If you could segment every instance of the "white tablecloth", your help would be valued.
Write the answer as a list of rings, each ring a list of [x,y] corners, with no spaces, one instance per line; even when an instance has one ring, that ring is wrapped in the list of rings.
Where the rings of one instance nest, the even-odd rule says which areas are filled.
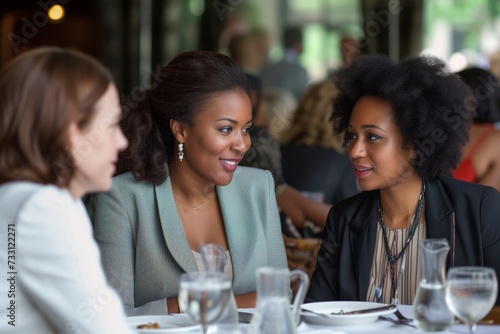
[[[378,319],[375,323],[345,327],[327,327],[308,324],[304,322],[301,323],[298,328],[298,333],[319,334],[325,333],[336,334],[348,334],[355,333],[359,334],[364,333],[368,334],[389,333],[423,333],[416,329],[405,325],[397,325],[387,321]],[[500,334],[500,325],[477,325],[476,334]],[[451,329],[445,332],[433,332],[436,333],[455,333],[468,334],[469,332],[466,325],[454,325]],[[405,316],[412,317],[412,305],[401,305],[397,307]]]
[[[397,325],[385,320],[378,319],[374,323],[344,327],[322,326],[309,324],[303,321],[300,324],[298,328],[298,334],[379,334],[394,333],[392,334],[419,333],[425,333],[406,325]],[[477,325],[476,334],[500,334],[500,325]],[[436,334],[445,333],[470,334],[466,325],[455,325],[445,332],[432,332]],[[405,316],[412,317],[412,305],[401,305],[397,307]],[[251,333],[250,326],[249,324],[240,324],[241,333]],[[247,313],[253,313],[256,309],[240,309],[238,310]],[[187,314],[180,314],[175,317],[187,317]],[[199,329],[188,333],[201,333]],[[225,332],[226,333],[236,333],[232,331]],[[396,319],[394,315],[390,316]]]

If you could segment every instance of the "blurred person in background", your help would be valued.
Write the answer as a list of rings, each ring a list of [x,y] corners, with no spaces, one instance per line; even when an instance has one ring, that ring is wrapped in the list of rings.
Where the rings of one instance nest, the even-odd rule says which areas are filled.
[[[279,140],[281,140],[281,132],[289,126],[297,107],[298,102],[290,92],[281,88],[268,88],[263,91],[262,108],[262,114],[265,115],[265,121],[273,136]]]
[[[454,174],[455,178],[470,182],[477,183],[494,187],[500,191],[500,130],[495,129],[494,123],[500,121],[500,88],[498,80],[488,71],[480,68],[469,68],[458,72],[459,76],[470,86],[473,92],[475,100],[470,102],[476,106],[476,115],[470,129],[470,137],[468,143],[462,148],[462,159]]]
[[[344,35],[341,39],[340,44],[340,48],[342,59],[342,66],[349,66],[358,56],[362,54],[361,44],[359,40],[353,37],[348,35]]]
[[[254,41],[257,54],[257,70],[260,72],[263,67],[269,63],[269,57],[271,50],[271,37],[268,30],[264,28],[257,28],[250,31],[250,36]]]
[[[234,59],[240,64],[243,69],[245,73],[249,73],[255,76],[258,76],[258,72],[260,61],[259,57],[256,43],[253,37],[249,34],[238,34],[231,39],[229,43],[229,56]]]
[[[490,73],[494,75],[496,79],[496,80],[500,80],[500,50],[498,50],[488,55],[488,59],[490,66]]]
[[[305,93],[297,109],[290,125],[283,133],[281,138],[283,142],[281,148],[283,171],[284,177],[290,185],[302,192],[313,194],[320,198],[322,202],[333,204],[345,198],[352,196],[359,192],[356,179],[352,170],[352,165],[343,147],[340,135],[335,134],[330,122],[333,100],[336,94],[336,89],[330,81],[322,81],[311,86]]]
[[[326,217],[331,206],[326,204],[313,201],[304,196],[297,190],[287,184],[283,176],[281,158],[281,154],[278,140],[270,129],[270,121],[269,110],[265,105],[261,105],[261,98],[262,90],[259,79],[251,75],[247,74],[250,84],[250,97],[254,96],[259,98],[252,99],[252,111],[253,127],[250,134],[251,138],[251,146],[243,158],[239,163],[243,166],[248,166],[270,171],[273,176],[274,182],[276,189],[276,198],[281,214],[282,231],[286,235],[296,237],[302,237],[299,231],[309,222],[321,229],[326,220]]]
[[[261,77],[264,89],[275,87],[285,89],[292,93],[297,100],[299,100],[304,92],[309,81],[309,76],[307,71],[299,62],[300,55],[303,51],[303,37],[302,30],[297,27],[287,27],[283,34],[283,40],[284,52],[283,57],[279,62],[266,65],[261,69]]]

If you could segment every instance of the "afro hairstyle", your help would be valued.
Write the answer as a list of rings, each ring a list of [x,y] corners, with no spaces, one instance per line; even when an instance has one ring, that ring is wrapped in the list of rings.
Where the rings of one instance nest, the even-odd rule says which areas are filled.
[[[397,64],[384,55],[362,55],[355,60],[351,66],[340,68],[331,73],[331,78],[339,93],[333,103],[333,111],[331,117],[335,132],[346,133],[353,108],[359,99],[364,96],[373,96],[389,102],[394,112],[394,118],[403,138],[403,148],[414,148],[417,157],[411,162],[419,176],[430,180],[450,174],[460,162],[462,146],[468,141],[469,128],[474,115],[475,102],[470,89],[457,74],[452,73],[444,61],[434,56],[421,56],[404,60]]]

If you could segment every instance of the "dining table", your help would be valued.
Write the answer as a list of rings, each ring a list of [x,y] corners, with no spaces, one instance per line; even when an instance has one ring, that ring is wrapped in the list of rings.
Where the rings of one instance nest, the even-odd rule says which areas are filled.
[[[383,333],[423,333],[414,327],[403,324],[395,324],[389,321],[379,318],[373,323],[348,326],[340,326],[330,327],[314,325],[306,322],[307,321],[301,321],[297,333],[319,334],[323,333],[338,334],[348,334],[355,333],[359,334],[364,333],[368,334]],[[500,334],[500,324],[498,321],[493,324],[479,324],[476,329],[476,334]],[[441,332],[432,332],[435,333],[455,333],[468,334],[469,332],[467,325],[463,324],[454,324],[449,330]],[[413,305],[398,305],[399,311],[408,318],[412,318],[413,309]],[[395,315],[387,315],[395,320],[397,319]],[[495,308],[496,314],[500,314],[499,309]],[[488,316],[484,319],[491,319],[493,318]]]
[[[374,322],[366,324],[343,326],[327,326],[311,324],[306,321],[304,317],[301,317],[301,321],[297,329],[297,334],[349,334],[354,333],[358,334],[399,333],[425,333],[415,328],[412,323],[408,324],[396,324],[386,320],[379,318]],[[483,322],[488,322],[488,324],[478,324],[476,330],[476,334],[500,334],[500,307],[493,308],[489,315],[484,318]],[[468,325],[460,323],[455,323],[451,328],[446,331],[432,333],[450,333],[469,334]],[[405,316],[409,318],[413,317],[413,305],[398,305],[398,310]],[[252,313],[255,309],[240,309],[239,311]],[[396,320],[394,313],[386,316]]]
[[[379,317],[373,321],[368,323],[352,323],[347,326],[341,326],[319,325],[307,322],[308,317],[302,315],[297,330],[297,334],[376,334],[397,333],[401,334],[410,333],[427,333],[416,329],[413,323],[406,324],[397,324]],[[163,333],[201,333],[201,328],[189,318],[187,314],[179,314],[164,316],[151,316],[129,317],[130,325],[140,334],[149,334],[154,332]],[[477,326],[476,330],[476,334],[500,334],[500,306],[496,306],[492,310]],[[256,309],[237,309],[240,314],[240,319],[246,318],[245,323],[241,321],[236,330],[233,326],[229,329],[219,328],[216,324],[215,332],[221,334],[253,334],[254,332],[249,322]],[[160,318],[171,325],[173,320],[183,326],[171,329],[157,330],[137,330],[134,322],[141,323],[155,322]],[[456,322],[451,328],[446,331],[438,332],[432,332],[437,334],[442,333],[447,333],[470,334],[467,325]],[[397,308],[403,315],[409,318],[413,317],[413,309],[412,305],[398,305]],[[389,317],[396,320],[395,314],[384,314],[384,317]]]

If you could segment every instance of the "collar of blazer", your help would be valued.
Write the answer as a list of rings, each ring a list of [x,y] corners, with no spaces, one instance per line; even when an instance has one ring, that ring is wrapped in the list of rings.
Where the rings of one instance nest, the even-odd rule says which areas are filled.
[[[216,186],[217,194],[225,227],[227,240],[232,262],[233,270],[233,280],[239,274],[238,269],[245,268],[251,270],[248,266],[254,265],[254,261],[248,261],[247,249],[241,246],[252,242],[247,236],[254,235],[253,230],[254,228],[251,214],[249,214],[248,195],[244,192],[238,191],[241,187],[238,185],[239,179],[235,176],[229,185],[222,187]],[[174,199],[170,177],[167,177],[167,180],[162,184],[155,186],[156,204],[158,210],[162,232],[168,248],[172,256],[184,272],[192,272],[199,271],[196,262],[186,238]]]

